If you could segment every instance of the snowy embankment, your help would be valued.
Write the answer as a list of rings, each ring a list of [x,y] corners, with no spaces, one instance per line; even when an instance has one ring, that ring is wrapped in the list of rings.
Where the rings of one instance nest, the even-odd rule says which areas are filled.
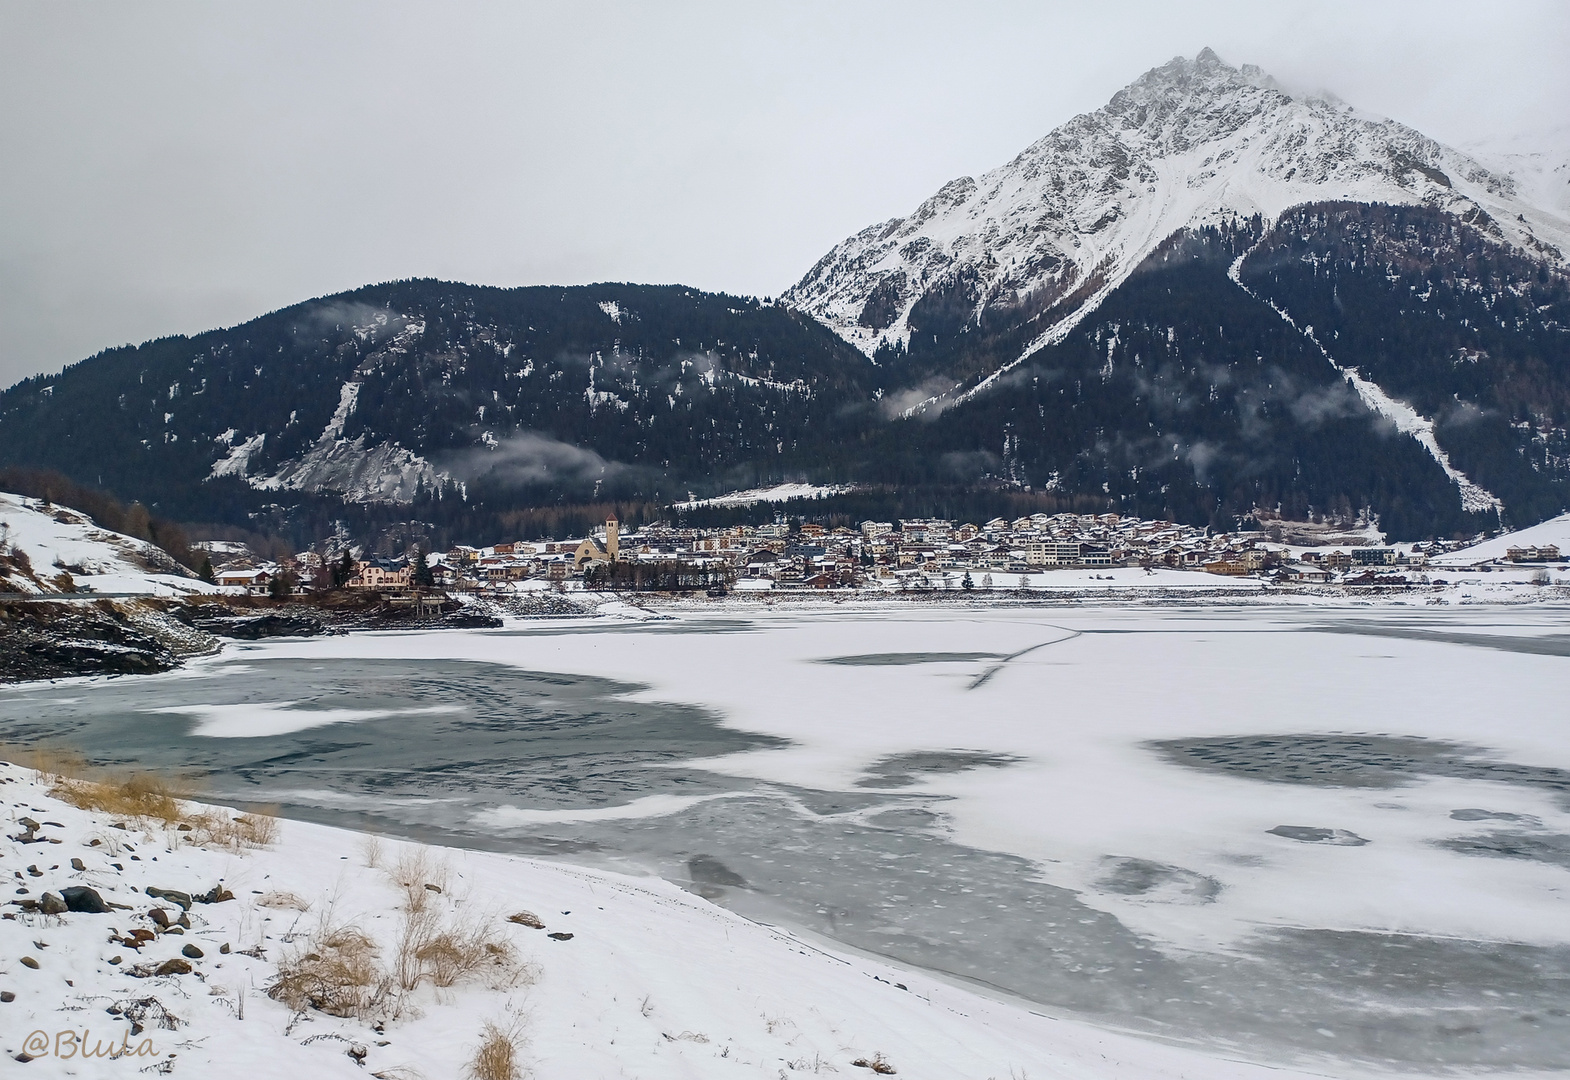
[[[1541,547],[1551,545],[1559,547],[1562,554],[1570,554],[1570,514],[1565,514],[1523,529],[1503,534],[1475,545],[1434,558],[1435,565],[1471,565],[1497,559],[1505,559],[1510,548]]]
[[[407,845],[308,823],[234,822],[234,812],[185,802],[161,818],[78,808],[31,769],[0,763],[4,825],[0,864],[17,886],[0,922],[0,1049],[33,1076],[77,1075],[84,1057],[115,1047],[143,1071],[208,1077],[463,1076],[489,1029],[511,1035],[523,1070],[538,1078],[763,1076],[894,1073],[910,1077],[1284,1077],[1293,1075],[1059,1020],[914,972],[824,947],[727,912],[662,881],[557,866],[505,855]],[[61,901],[108,910],[43,914]]]
[[[0,552],[31,567],[30,575],[14,564],[0,563],[0,592],[42,595],[77,591],[171,597],[218,590],[197,578],[152,543],[96,526],[91,518],[75,510],[0,491]]]
[[[0,682],[95,674],[129,674],[166,670],[186,658],[216,649],[215,640],[169,616],[165,601],[218,590],[193,576],[165,552],[146,541],[98,527],[87,514],[0,491]]]

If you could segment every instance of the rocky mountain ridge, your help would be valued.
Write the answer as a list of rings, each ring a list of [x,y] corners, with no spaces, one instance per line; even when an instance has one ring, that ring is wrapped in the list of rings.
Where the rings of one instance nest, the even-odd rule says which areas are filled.
[[[1424,205],[1450,213],[1508,244],[1562,263],[1570,244],[1570,220],[1522,200],[1517,181],[1394,121],[1371,117],[1327,96],[1292,96],[1255,66],[1232,68],[1207,49],[1191,60],[1180,57],[1141,76],[1099,110],[1076,117],[997,169],[948,182],[911,215],[866,228],[832,250],[781,298],[825,322],[871,357],[892,350],[916,351],[960,334],[1021,324],[1033,325],[1025,352],[1060,339],[1173,233],[1231,218],[1274,220],[1293,205],[1338,200]],[[980,380],[986,372],[955,372],[957,386]]]

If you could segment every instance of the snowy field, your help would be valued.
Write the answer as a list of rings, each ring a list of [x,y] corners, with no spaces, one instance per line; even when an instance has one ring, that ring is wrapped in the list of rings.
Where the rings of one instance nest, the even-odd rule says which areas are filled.
[[[1553,1070],[1570,1058],[1570,736],[1563,707],[1570,644],[1563,607],[1549,604],[1441,608],[1210,606],[749,610],[659,620],[516,623],[497,631],[361,635],[238,646],[180,672],[131,680],[85,680],[0,691],[0,739],[72,742],[105,759],[202,770],[217,797],[282,806],[288,816],[654,878],[848,956],[879,956],[922,979],[1021,1017],[1033,1010],[1074,1023],[1033,1033],[1033,1056],[950,1062],[932,1076],[1154,1075],[1154,1065],[1096,1067],[1058,1037],[1084,1023],[1190,1048],[1212,1077],[1241,1059],[1335,1075],[1448,1068]],[[540,1075],[709,1075],[630,1067]]]
[[[28,557],[36,574],[47,582],[63,570],[69,572],[72,588],[113,595],[128,594],[176,597],[214,591],[214,587],[196,579],[151,543],[98,527],[90,517],[65,507],[44,505],[37,500],[0,491],[0,547],[12,548]],[[37,586],[29,582],[7,577],[0,591],[40,592]]]

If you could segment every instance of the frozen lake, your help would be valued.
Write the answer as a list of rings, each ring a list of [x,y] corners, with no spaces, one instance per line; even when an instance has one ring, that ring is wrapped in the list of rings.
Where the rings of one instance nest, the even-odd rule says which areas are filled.
[[[236,646],[181,673],[0,690],[0,740],[47,739],[84,749],[97,760],[196,770],[217,795],[354,827],[658,873],[741,912],[1024,997],[1044,1008],[1256,1059],[1378,1062],[1398,1066],[1562,1067],[1570,1057],[1570,629],[1563,609],[1476,607],[1430,612],[1371,608],[896,609],[715,615],[654,622],[539,623],[494,631],[372,635]]]

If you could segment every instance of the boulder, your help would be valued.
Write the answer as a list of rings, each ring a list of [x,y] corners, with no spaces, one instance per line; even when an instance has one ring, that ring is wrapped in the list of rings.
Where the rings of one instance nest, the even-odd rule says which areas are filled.
[[[64,913],[69,909],[65,901],[62,897],[51,892],[45,892],[40,900],[40,911],[46,915],[56,915]]]
[[[189,909],[193,903],[193,899],[190,894],[182,891],[164,889],[152,886],[148,886],[145,890],[146,895],[178,904],[182,909]]]
[[[61,896],[68,910],[74,912],[100,914],[109,912],[110,908],[97,891],[88,886],[73,886],[61,889]]]

